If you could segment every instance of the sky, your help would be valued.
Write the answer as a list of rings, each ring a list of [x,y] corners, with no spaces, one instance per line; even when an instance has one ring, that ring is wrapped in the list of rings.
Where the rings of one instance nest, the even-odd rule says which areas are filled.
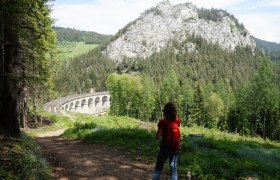
[[[55,21],[55,26],[75,28],[80,30],[93,31],[103,34],[115,34],[120,29],[130,22],[139,17],[141,13],[148,9],[157,5],[157,4],[163,0],[56,0],[50,4],[53,4],[51,16]],[[198,7],[223,9],[234,15],[249,31],[255,37],[268,41],[280,43],[280,0],[168,0],[174,5],[182,3],[191,2]]]

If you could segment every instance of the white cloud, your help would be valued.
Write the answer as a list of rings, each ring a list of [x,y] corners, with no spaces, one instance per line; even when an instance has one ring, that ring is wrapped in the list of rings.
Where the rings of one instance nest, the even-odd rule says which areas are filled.
[[[198,7],[210,8],[214,7],[212,8],[223,8],[231,6],[233,6],[240,3],[241,2],[245,0],[172,0],[170,1],[175,3],[173,4],[188,2],[186,1],[191,2],[194,4]]]
[[[280,1],[278,0],[262,0],[258,2],[257,5],[260,6],[280,6]]]
[[[256,14],[250,14],[236,15],[240,22],[242,22],[252,35],[256,37],[264,40],[276,42],[280,42],[280,14],[278,13],[262,14],[258,14],[254,13]]]
[[[59,26],[68,27],[72,27],[78,29],[95,31],[100,33],[111,34],[115,33],[124,26],[131,21],[135,19],[146,9],[154,5],[152,2],[147,0],[138,0],[132,3],[132,1],[122,0],[117,1],[109,0],[99,0],[93,4],[56,4],[53,11],[52,16],[56,21],[55,25]]]
[[[57,20],[55,26],[70,27],[83,30],[94,31],[105,34],[114,34],[128,23],[138,17],[144,10],[154,6],[162,0],[97,0],[93,3],[83,4],[55,4],[53,14],[52,12],[52,17]],[[263,14],[265,15],[257,14],[234,14],[240,21],[244,23],[245,27],[248,28],[253,35],[262,39],[267,40],[280,42],[280,12],[277,14]],[[210,7],[225,9],[231,8],[240,5],[238,4],[246,1],[244,0],[194,0],[169,0],[173,4],[185,3],[187,1],[191,2],[198,7],[212,8]],[[264,0],[258,2],[262,4],[275,6],[280,4],[279,0]],[[245,9],[251,7],[243,7]]]

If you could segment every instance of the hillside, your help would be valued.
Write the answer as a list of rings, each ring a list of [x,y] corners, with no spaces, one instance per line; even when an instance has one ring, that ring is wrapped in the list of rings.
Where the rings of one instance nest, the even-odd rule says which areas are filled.
[[[254,37],[254,39],[256,43],[256,45],[264,51],[264,53],[265,53],[269,56],[270,56],[272,60],[276,61],[280,61],[280,43],[271,42],[259,39]]]
[[[167,0],[158,3],[156,7],[150,9],[143,12],[139,18],[128,24],[128,25],[118,32],[113,41],[104,49],[104,53],[108,55],[112,59],[117,62],[121,62],[125,57],[132,58],[138,57],[145,58],[151,56],[153,52],[159,52],[162,48],[166,48],[171,40],[175,40],[181,43],[186,40],[190,36],[201,37],[209,43],[215,44],[216,43],[224,49],[232,51],[238,46],[244,47],[251,46],[253,50],[256,44],[248,32],[243,25],[238,23],[238,20],[224,10],[212,9],[199,9],[191,3],[188,3],[173,5]],[[186,42],[185,47],[188,52],[195,51],[195,45],[191,42]]]
[[[57,50],[59,55],[59,59],[62,61],[68,60],[71,58],[73,58],[88,52],[93,49],[99,46],[99,44],[87,44],[84,42],[66,41],[58,41],[57,44]]]
[[[53,27],[57,35],[57,40],[60,41],[67,41],[84,42],[87,44],[104,44],[110,40],[112,36],[110,35],[105,35],[90,31],[82,31],[71,28],[55,27]]]
[[[110,35],[105,35],[94,32],[88,31],[82,31],[71,28],[55,27],[52,28],[56,31],[57,42],[57,49],[60,61],[64,61],[73,58],[88,52],[93,49],[102,44],[109,42],[112,36]]]

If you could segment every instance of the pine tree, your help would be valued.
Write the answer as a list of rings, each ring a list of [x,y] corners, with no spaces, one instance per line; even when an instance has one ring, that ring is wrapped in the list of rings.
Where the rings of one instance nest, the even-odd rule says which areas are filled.
[[[205,108],[204,99],[204,95],[202,87],[200,83],[198,83],[195,89],[194,96],[194,103],[192,108],[191,109],[191,124],[194,123],[198,125],[199,126],[204,125],[205,115]]]

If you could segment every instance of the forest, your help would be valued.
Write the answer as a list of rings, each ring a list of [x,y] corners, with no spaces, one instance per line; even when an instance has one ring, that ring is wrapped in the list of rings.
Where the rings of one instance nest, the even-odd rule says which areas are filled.
[[[67,41],[84,42],[87,44],[104,44],[109,41],[112,37],[112,35],[105,35],[94,32],[88,31],[82,31],[71,28],[66,28],[53,26],[54,31],[55,29],[57,40],[60,41]]]

